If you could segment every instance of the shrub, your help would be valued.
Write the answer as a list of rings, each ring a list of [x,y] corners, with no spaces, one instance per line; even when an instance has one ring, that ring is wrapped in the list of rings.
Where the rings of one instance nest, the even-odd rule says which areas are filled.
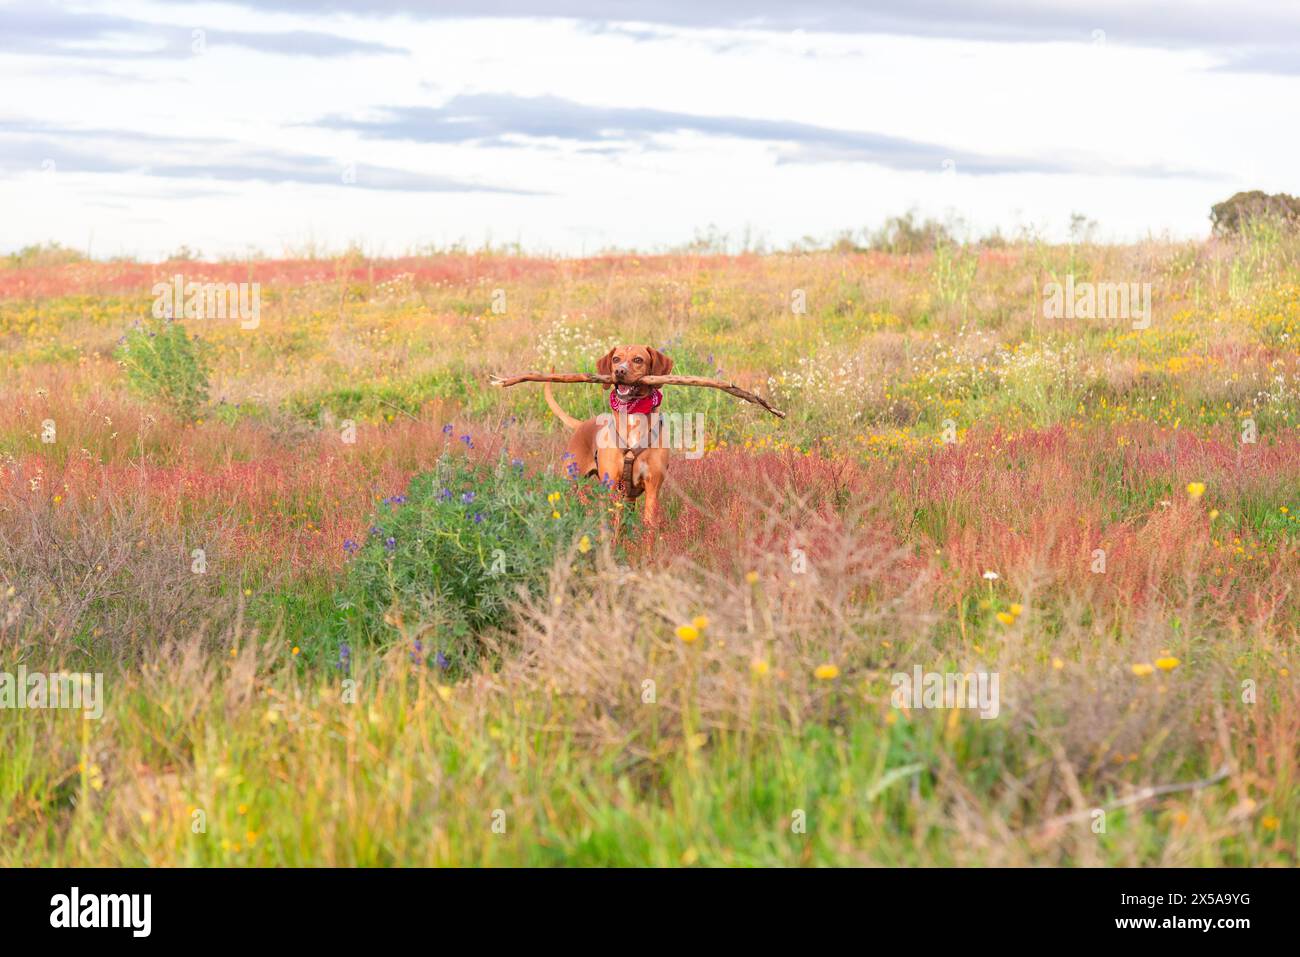
[[[63,246],[56,242],[48,242],[44,244],[34,244],[26,246],[4,257],[3,264],[12,268],[60,266],[85,261],[86,257],[77,251]]]
[[[1267,194],[1256,190],[1247,192],[1238,192],[1228,199],[1213,206],[1210,216],[1214,233],[1218,235],[1229,235],[1242,233],[1254,222],[1260,220],[1275,221],[1293,230],[1300,221],[1300,199],[1286,194]]]
[[[599,484],[575,483],[556,475],[526,474],[521,463],[502,458],[493,465],[475,464],[463,456],[447,453],[433,470],[412,480],[407,495],[390,498],[374,518],[364,543],[348,542],[344,546],[352,554],[345,586],[339,598],[348,635],[361,640],[395,638],[411,641],[414,656],[460,674],[472,668],[483,655],[480,633],[507,624],[513,602],[525,593],[539,594],[558,553],[577,544],[584,550],[594,544],[608,498]]]
[[[152,483],[115,483],[114,472],[77,464],[54,471],[52,462],[8,472],[0,465],[0,660],[21,661],[31,655],[44,656],[43,666],[77,660],[79,669],[90,664],[133,663],[169,639],[202,636],[218,642],[233,617],[233,605],[222,593],[223,582],[219,574],[194,574],[191,553],[200,544],[214,569],[230,564],[221,545],[234,531],[223,517],[184,523],[172,522],[157,509],[156,488]],[[52,497],[44,487],[33,488],[31,482],[37,475],[62,494]]]
[[[918,222],[914,210],[903,215],[892,217],[870,237],[871,250],[900,254],[918,254],[933,250],[942,244],[953,245],[956,241],[948,227],[933,218]]]
[[[126,374],[129,387],[139,395],[166,403],[175,413],[191,420],[208,398],[209,370],[205,345],[199,340],[190,338],[182,324],[171,320],[151,320],[131,328],[122,339],[116,356]]]

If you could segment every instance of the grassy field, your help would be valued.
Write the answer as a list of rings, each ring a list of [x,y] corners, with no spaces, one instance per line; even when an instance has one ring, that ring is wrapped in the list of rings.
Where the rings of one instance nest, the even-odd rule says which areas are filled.
[[[0,270],[0,671],[103,672],[106,703],[101,721],[64,709],[0,711],[0,865],[1296,865],[1300,838],[1300,595],[1300,245],[1260,231],[1232,243],[941,248],[931,255],[615,256],[572,261],[457,254],[397,260],[13,264]],[[678,374],[720,374],[789,410],[784,422],[720,393],[668,389],[665,409],[706,415],[707,454],[672,462],[664,527],[609,540],[610,495],[564,475],[562,433],[535,386],[493,390],[487,374],[537,368],[587,371],[613,342],[648,342],[674,357]],[[189,281],[261,283],[261,321],[151,322],[152,285],[180,273]],[[1073,280],[1151,283],[1152,322],[1044,318],[1043,287]],[[894,706],[892,675],[924,671],[998,674],[1000,711]],[[599,411],[602,395],[591,386],[559,386],[560,401],[574,414]]]

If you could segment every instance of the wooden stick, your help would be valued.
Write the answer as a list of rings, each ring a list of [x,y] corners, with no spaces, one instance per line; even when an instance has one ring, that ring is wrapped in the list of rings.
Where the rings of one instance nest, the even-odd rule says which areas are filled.
[[[1096,810],[1108,811],[1144,802],[1153,798],[1169,794],[1203,789],[1218,783],[1227,778],[1231,770],[1228,765],[1224,765],[1211,777],[1195,781],[1144,787],[1121,799],[1114,800],[1098,807],[1052,818],[1042,824],[1038,830],[1042,833],[1050,832],[1065,824],[1081,822],[1089,819]]]
[[[775,408],[759,396],[730,383],[698,376],[664,375],[644,375],[636,383],[653,386],[676,385],[717,389],[760,406],[779,418],[785,418],[786,413]],[[612,375],[576,373],[550,373],[529,372],[516,376],[506,377],[491,375],[492,386],[505,388],[524,382],[583,383],[609,385],[615,383]]]

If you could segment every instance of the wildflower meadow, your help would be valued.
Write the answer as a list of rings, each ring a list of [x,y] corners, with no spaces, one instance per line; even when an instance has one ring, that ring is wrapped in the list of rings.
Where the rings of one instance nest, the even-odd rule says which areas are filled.
[[[19,256],[0,266],[0,673],[103,676],[102,711],[18,706],[16,685],[0,718],[0,865],[835,865],[1296,866],[1300,829],[1300,240],[1258,230],[1199,242],[946,244],[916,253],[834,248],[736,256],[695,252],[548,259],[486,249],[396,258],[141,262]],[[673,455],[660,525],[564,461],[566,433],[533,385],[493,389],[489,375],[534,369],[594,372],[596,358],[618,342],[645,342],[674,358],[674,373],[722,378],[769,398],[785,419],[716,391],[667,386],[663,409],[704,416],[704,456]],[[179,276],[184,284],[257,284],[257,321],[156,300]],[[563,385],[555,394],[573,416],[597,415],[606,399],[596,385]]]

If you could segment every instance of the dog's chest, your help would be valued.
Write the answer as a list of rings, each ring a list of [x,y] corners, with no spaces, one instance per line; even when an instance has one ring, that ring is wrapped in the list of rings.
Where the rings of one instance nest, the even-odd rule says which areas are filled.
[[[622,449],[631,449],[656,447],[662,424],[659,413],[639,414],[630,415],[618,414],[613,415],[609,424],[613,429],[617,439],[617,446]]]

